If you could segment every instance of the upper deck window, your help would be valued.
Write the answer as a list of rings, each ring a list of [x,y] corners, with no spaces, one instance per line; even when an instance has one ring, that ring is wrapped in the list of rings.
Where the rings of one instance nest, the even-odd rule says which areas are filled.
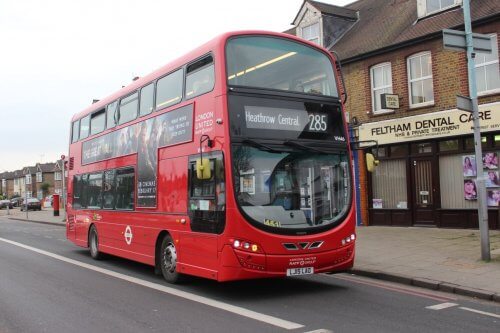
[[[80,134],[79,139],[84,139],[88,137],[90,128],[90,115],[88,115],[80,120]]]
[[[91,116],[90,135],[93,135],[102,132],[105,128],[105,120],[106,122],[105,115],[105,110],[103,109],[97,112],[96,112]]]
[[[118,103],[116,100],[115,102],[108,104],[106,108],[107,117],[106,126],[107,129],[114,127],[116,124],[116,111]]]
[[[72,133],[72,143],[73,143],[79,140],[79,129],[80,121],[78,120],[73,122]]]
[[[136,92],[124,98],[120,101],[119,118],[119,124],[122,124],[137,118],[138,104],[138,93]]]
[[[213,89],[215,81],[214,78],[214,67],[213,60],[212,56],[208,56],[192,64],[187,67],[186,86],[186,98],[192,98],[210,91]]]
[[[182,98],[183,78],[183,73],[182,69],[180,69],[162,78],[157,82],[156,99],[156,109],[160,109],[176,104],[180,102]]]
[[[332,64],[328,56],[319,50],[299,43],[275,37],[247,36],[234,38],[229,40],[226,47],[228,85],[296,92],[338,97],[338,93]]]
[[[140,108],[139,115],[142,116],[151,113],[154,107],[154,100],[153,102],[154,95],[154,84],[152,83],[142,88],[140,94]]]

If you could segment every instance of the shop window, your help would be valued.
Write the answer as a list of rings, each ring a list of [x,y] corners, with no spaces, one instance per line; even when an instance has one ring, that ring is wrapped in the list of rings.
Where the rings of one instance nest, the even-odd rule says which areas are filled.
[[[379,165],[375,170],[372,176],[373,193],[371,206],[372,208],[393,209],[408,209],[407,196],[406,159],[399,159],[397,160],[382,160]]]
[[[423,52],[408,58],[407,62],[408,74],[408,80],[410,99],[410,107],[417,107],[431,105],[434,103],[433,81],[431,53],[429,52]]]
[[[465,149],[468,150],[474,150],[475,148],[474,141],[474,137],[470,137],[465,139]],[[487,146],[487,137],[481,137],[481,144],[482,148],[486,148]]]
[[[475,172],[467,173],[464,167],[465,162],[464,162],[467,157],[471,162],[474,170],[476,167],[474,155],[461,154],[456,155],[443,155],[439,157],[440,180],[441,208],[446,209],[468,209],[477,208],[477,200],[465,199],[464,181],[470,179],[474,180],[474,176]]]
[[[411,150],[412,154],[423,154],[432,153],[433,149],[432,148],[432,143],[426,142],[424,143],[415,143],[411,145]]]
[[[372,154],[373,154],[379,158],[383,158],[387,157],[387,147],[378,147],[378,150],[375,148],[372,149]]]
[[[459,149],[459,140],[457,139],[453,140],[439,141],[439,150],[440,152],[444,152],[455,151]]]
[[[391,146],[390,149],[390,155],[392,158],[401,157],[406,157],[408,154],[408,146],[406,145],[398,145],[394,146]]]
[[[500,135],[495,135],[494,138],[494,146],[496,147],[500,147]]]

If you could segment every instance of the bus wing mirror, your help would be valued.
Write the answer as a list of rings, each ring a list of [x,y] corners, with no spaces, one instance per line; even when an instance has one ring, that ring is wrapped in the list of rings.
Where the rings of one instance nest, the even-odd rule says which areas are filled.
[[[198,158],[196,161],[196,172],[197,178],[201,180],[210,179],[211,175],[210,162],[208,158]]]
[[[368,172],[372,172],[376,169],[374,168],[379,165],[379,160],[376,160],[373,154],[369,153],[367,153],[366,156],[366,164]]]

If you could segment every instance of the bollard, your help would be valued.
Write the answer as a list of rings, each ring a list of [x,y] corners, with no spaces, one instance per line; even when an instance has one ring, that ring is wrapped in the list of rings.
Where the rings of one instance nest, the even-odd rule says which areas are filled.
[[[54,194],[53,197],[53,216],[59,216],[59,196],[58,194]]]

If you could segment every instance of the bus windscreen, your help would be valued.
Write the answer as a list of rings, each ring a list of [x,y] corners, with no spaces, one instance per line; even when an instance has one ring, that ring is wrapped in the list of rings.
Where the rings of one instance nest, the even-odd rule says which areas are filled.
[[[228,86],[237,86],[287,91],[334,97],[338,96],[332,64],[328,56],[320,51],[299,43],[274,37],[256,36],[245,36],[231,39],[227,42],[226,50],[228,81]]]

